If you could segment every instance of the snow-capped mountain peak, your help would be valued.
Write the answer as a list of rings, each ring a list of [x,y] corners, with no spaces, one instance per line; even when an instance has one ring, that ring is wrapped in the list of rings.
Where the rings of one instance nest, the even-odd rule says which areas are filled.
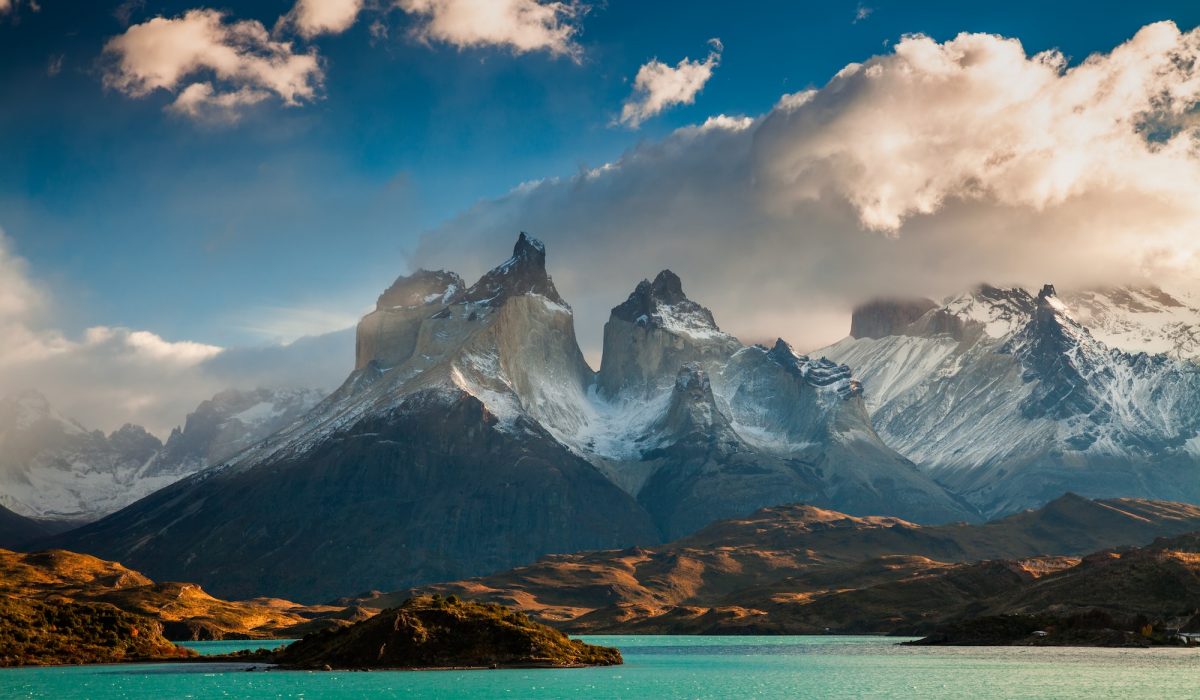
[[[966,323],[977,324],[982,327],[987,336],[994,338],[1003,338],[1019,329],[1026,322],[1037,306],[1037,301],[1029,292],[1020,288],[1000,288],[984,284],[969,292],[949,299],[942,307],[949,314],[957,317]]]
[[[1092,308],[1081,311],[1077,294],[1062,294],[1047,284],[1035,295],[1023,290],[984,286],[953,298],[890,335],[878,338],[848,338],[824,350],[830,356],[853,367],[863,384],[875,427],[886,442],[990,515],[1035,505],[1070,489],[1093,497],[1134,496],[1200,501],[1200,376],[1194,363],[1110,346],[1089,329],[1089,321],[1105,314],[1111,328],[1119,328],[1117,307],[1124,304],[1125,314],[1161,314],[1180,310],[1167,295],[1108,291],[1083,293]],[[961,333],[924,332],[941,315],[961,321]]]
[[[1128,285],[1080,290],[1064,294],[1063,300],[1071,310],[1073,316],[1089,328],[1093,336],[1110,346],[1134,353],[1164,354],[1177,359],[1200,359],[1200,302],[1191,295],[1181,292],[1172,293],[1153,285]]]
[[[684,294],[680,278],[670,270],[662,270],[653,281],[642,280],[626,301],[612,310],[612,317],[623,320],[644,328],[655,328],[679,335],[686,335],[697,339],[730,337],[719,329],[710,310],[691,300]]]

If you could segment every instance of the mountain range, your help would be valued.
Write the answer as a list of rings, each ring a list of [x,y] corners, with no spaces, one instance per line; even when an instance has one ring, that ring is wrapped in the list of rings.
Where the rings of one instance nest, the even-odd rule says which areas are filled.
[[[192,580],[223,596],[250,597],[267,591],[301,601],[323,600],[355,590],[400,588],[479,575],[527,564],[546,554],[652,545],[688,537],[720,518],[741,518],[761,508],[798,502],[855,516],[888,516],[922,524],[980,521],[1044,504],[1069,491],[1096,498],[1133,497],[1199,502],[1200,384],[1190,339],[1200,312],[1160,289],[1127,288],[1077,294],[1069,304],[1048,284],[1037,293],[985,286],[939,303],[924,299],[880,299],[855,310],[849,338],[808,356],[783,341],[749,346],[720,329],[711,311],[685,295],[681,279],[668,269],[638,284],[605,323],[600,367],[593,371],[576,343],[573,312],[547,272],[545,245],[522,232],[510,258],[470,284],[454,272],[422,270],[396,279],[357,326],[355,367],[340,388],[300,415],[290,413],[272,431],[222,434],[231,410],[199,411],[139,469],[152,476],[160,463],[173,483],[96,522],[47,542],[123,562],[159,579]]]
[[[56,545],[122,561],[159,578],[197,581],[218,593],[243,597],[268,589],[297,600],[319,600],[354,590],[393,588],[490,572],[533,560],[543,554],[656,543],[693,532],[709,522],[782,502],[806,501],[861,514],[888,512],[927,523],[972,518],[973,512],[883,443],[872,428],[859,387],[846,366],[796,353],[785,343],[747,347],[720,329],[708,310],[685,296],[679,278],[668,271],[638,285],[605,324],[604,359],[596,373],[587,365],[575,339],[573,314],[546,271],[544,245],[521,233],[510,258],[469,286],[451,271],[421,271],[395,281],[359,325],[356,368],[341,387],[299,420],[225,464],[186,478],[113,515],[54,541]]]
[[[876,430],[886,443],[921,466],[922,471],[989,517],[1035,506],[1068,491],[1096,497],[1131,496],[1200,502],[1200,368],[1195,361],[1196,311],[1157,288],[1119,289],[1077,294],[1069,304],[1048,284],[1036,294],[1018,288],[1002,289],[986,285],[940,304],[924,299],[874,301],[855,310],[851,336],[819,352],[853,367],[863,385]],[[1099,323],[1096,334],[1076,315]],[[1144,349],[1133,352],[1106,341]]]
[[[53,521],[86,522],[115,511],[179,479],[234,456],[249,445],[255,444],[306,412],[322,398],[322,392],[308,389],[258,389],[250,391],[228,390],[202,403],[188,416],[183,427],[174,429],[165,443],[140,426],[127,424],[107,435],[99,431],[91,431],[57,411],[44,396],[32,390],[0,399],[0,506],[27,517]]]

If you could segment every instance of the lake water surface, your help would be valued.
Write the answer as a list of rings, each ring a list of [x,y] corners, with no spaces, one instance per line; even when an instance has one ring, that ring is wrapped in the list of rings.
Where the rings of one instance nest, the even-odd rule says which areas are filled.
[[[621,667],[583,669],[392,672],[254,672],[239,664],[217,667],[189,664],[0,669],[0,698],[306,698],[567,698],[583,700],[598,698],[930,698],[1187,698],[1200,696],[1200,652],[1194,649],[970,648],[897,646],[895,638],[830,636],[816,637],[587,636],[590,642],[620,647],[627,662]],[[190,645],[206,653],[223,653],[242,648],[257,648],[261,643],[213,642]]]

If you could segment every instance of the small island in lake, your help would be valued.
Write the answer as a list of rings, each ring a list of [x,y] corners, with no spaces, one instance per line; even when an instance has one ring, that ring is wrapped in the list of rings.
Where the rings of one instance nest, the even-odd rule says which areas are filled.
[[[565,667],[618,665],[624,662],[618,649],[586,644],[550,627],[533,621],[524,613],[496,604],[485,604],[460,600],[456,597],[423,596],[409,599],[399,606],[345,628],[314,633],[262,659],[290,668],[323,669],[406,669],[429,668]]]

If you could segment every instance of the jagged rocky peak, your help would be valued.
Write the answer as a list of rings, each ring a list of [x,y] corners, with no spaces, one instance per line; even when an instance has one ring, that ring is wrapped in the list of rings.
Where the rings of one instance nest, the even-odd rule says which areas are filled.
[[[126,423],[119,429],[111,433],[108,438],[109,443],[120,452],[144,463],[152,458],[163,446],[159,439],[145,430],[142,426]]]
[[[627,300],[612,310],[612,317],[643,327],[664,329],[672,332],[703,336],[721,333],[710,310],[689,299],[684,292],[680,278],[670,270],[662,270],[653,281],[642,280],[630,295]]]
[[[708,374],[700,363],[685,363],[677,373],[668,410],[664,416],[660,430],[677,438],[696,433],[705,433],[706,437],[715,437],[714,428],[724,427],[727,422],[718,409]]]
[[[1096,354],[1103,354],[1105,349],[1094,343],[1085,328],[1067,316],[1065,305],[1058,299],[1053,284],[1045,284],[1036,298],[1037,306],[1029,322],[1000,349],[1001,353],[1011,353],[1021,361],[1024,370],[1022,378],[1027,382],[1038,380],[1036,385],[1020,406],[1024,415],[1031,418],[1047,416],[1058,419],[1089,414],[1099,406],[1099,399],[1094,394],[1088,378],[1096,373],[1108,371],[1106,364],[1097,361]]]
[[[669,270],[662,270],[653,281],[643,280],[623,303],[613,308],[604,330],[604,344],[598,380],[601,391],[610,398],[627,389],[647,397],[669,388],[681,366],[690,362],[700,362],[711,372],[714,364],[724,363],[743,346],[738,340],[719,329],[710,310],[687,298],[678,276]]]
[[[796,353],[790,345],[780,337],[767,353],[767,357],[793,375],[801,378],[810,385],[816,387],[835,387],[844,398],[861,395],[861,385],[852,379],[852,370],[848,365],[837,363],[825,357],[814,360],[806,355]]]
[[[442,270],[431,271],[419,268],[414,274],[400,277],[379,296],[376,309],[382,310],[400,307],[414,307],[432,304],[450,304],[465,291],[466,285],[460,276],[453,272]]]
[[[853,338],[870,338],[874,339],[903,334],[908,327],[930,311],[938,306],[933,300],[925,298],[905,298],[892,297],[874,299],[858,306],[853,310],[850,334]]]
[[[941,309],[945,315],[956,317],[961,324],[973,324],[988,336],[994,338],[1002,338],[1017,330],[1025,324],[1038,306],[1038,300],[1026,290],[1018,287],[1008,288],[1001,288],[986,284],[982,284],[970,292],[951,298]]]
[[[464,301],[482,303],[498,308],[509,297],[527,294],[537,294],[566,307],[565,302],[556,290],[551,277],[546,270],[546,252],[544,244],[539,240],[521,231],[514,246],[513,253],[509,259],[487,273],[467,291]]]

